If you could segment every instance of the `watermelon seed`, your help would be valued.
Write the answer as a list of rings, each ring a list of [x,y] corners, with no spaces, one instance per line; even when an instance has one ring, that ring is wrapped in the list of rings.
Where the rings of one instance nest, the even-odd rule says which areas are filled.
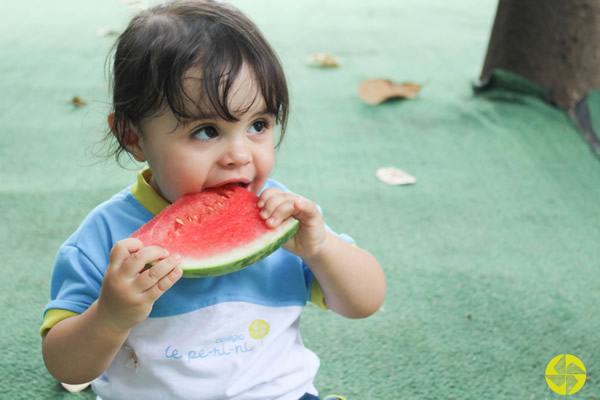
[[[176,225],[175,223],[175,228],[178,228],[184,225],[183,221],[181,219],[177,218],[175,219]]]
[[[214,208],[213,208],[209,206],[207,206],[207,207],[209,211],[210,212],[214,211]]]
[[[222,203],[218,201],[216,202],[217,206],[222,207],[223,205],[223,203]]]

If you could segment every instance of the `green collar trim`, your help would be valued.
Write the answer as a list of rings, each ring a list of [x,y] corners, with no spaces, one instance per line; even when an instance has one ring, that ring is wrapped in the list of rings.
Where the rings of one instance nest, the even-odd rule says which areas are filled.
[[[137,182],[131,186],[131,191],[133,195],[142,205],[145,208],[154,215],[156,215],[170,204],[163,198],[150,186],[149,182],[152,176],[150,169],[146,167],[139,172],[137,178]]]

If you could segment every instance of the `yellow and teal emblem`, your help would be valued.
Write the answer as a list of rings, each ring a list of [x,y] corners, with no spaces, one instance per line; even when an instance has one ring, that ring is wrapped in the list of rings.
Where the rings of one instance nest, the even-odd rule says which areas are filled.
[[[548,386],[555,392],[562,395],[570,395],[575,393],[582,388],[586,381],[586,370],[582,361],[578,358],[569,354],[561,354],[552,359],[547,366],[545,375]]]

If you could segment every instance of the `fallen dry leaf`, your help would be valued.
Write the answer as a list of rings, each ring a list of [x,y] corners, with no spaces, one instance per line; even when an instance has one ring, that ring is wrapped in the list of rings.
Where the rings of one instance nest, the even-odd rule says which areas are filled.
[[[394,167],[387,167],[385,168],[379,168],[376,172],[376,177],[382,182],[391,185],[401,185],[416,184],[416,178],[401,170]]]
[[[372,105],[376,105],[393,98],[402,98],[411,99],[416,98],[420,90],[421,85],[414,83],[405,83],[399,84],[386,79],[371,79],[361,82],[358,89],[360,98],[366,103]]]
[[[62,383],[61,381],[61,384],[66,391],[74,393],[76,392],[80,392],[84,390],[89,386],[90,386],[90,383],[78,384],[70,384]]]
[[[312,54],[307,58],[307,62],[312,66],[324,68],[336,68],[340,66],[340,62],[335,55],[328,53],[320,52],[322,53],[318,53]]]
[[[74,96],[71,101],[70,103],[76,107],[81,107],[86,105],[88,103],[78,96]]]

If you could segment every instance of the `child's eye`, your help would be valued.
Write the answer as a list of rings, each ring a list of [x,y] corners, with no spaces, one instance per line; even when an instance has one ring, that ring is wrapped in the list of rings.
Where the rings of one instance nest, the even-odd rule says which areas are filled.
[[[217,137],[218,133],[215,127],[211,126],[204,126],[194,131],[191,136],[196,139],[204,141],[208,141],[209,140]]]
[[[248,131],[250,133],[255,134],[259,134],[264,132],[267,128],[267,123],[264,121],[255,121],[250,127]]]

